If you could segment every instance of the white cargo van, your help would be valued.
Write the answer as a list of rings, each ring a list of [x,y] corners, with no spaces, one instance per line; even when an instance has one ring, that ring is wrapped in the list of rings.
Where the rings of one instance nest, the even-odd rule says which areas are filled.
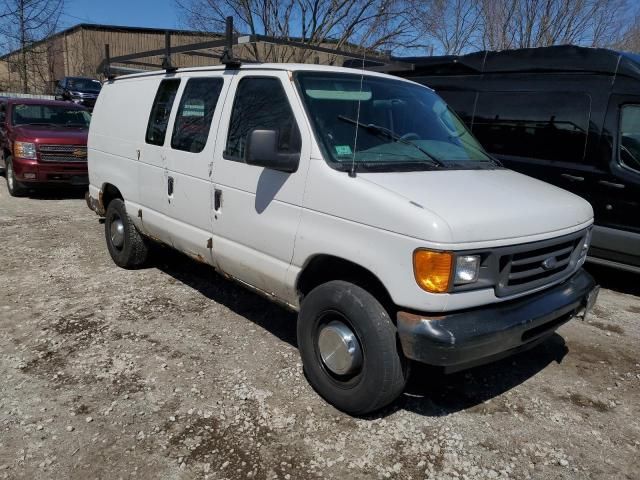
[[[307,377],[320,396],[352,415],[371,412],[393,401],[404,389],[411,360],[455,371],[530,347],[553,333],[564,322],[589,310],[596,298],[597,286],[582,268],[589,245],[593,213],[589,204],[573,194],[506,169],[489,157],[447,105],[430,89],[412,82],[381,74],[314,65],[260,64],[233,68],[215,67],[133,75],[106,81],[95,107],[88,142],[90,186],[87,202],[105,221],[106,244],[116,265],[132,269],[144,263],[150,240],[165,243],[217,269],[224,275],[298,311],[298,344]]]

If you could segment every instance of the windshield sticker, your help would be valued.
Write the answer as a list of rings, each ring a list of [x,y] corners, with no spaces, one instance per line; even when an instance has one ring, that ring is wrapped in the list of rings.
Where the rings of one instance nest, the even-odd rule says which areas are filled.
[[[339,156],[343,156],[352,155],[352,151],[350,146],[348,145],[337,145],[336,147],[335,145],[336,154]]]

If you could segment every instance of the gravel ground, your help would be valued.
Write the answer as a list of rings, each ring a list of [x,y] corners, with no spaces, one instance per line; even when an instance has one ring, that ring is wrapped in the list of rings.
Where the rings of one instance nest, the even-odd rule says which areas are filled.
[[[117,268],[109,258],[98,218],[87,209],[80,195],[12,199],[0,183],[0,478],[286,479],[325,478],[477,479],[498,478],[640,478],[640,359],[640,277],[603,269],[590,269],[604,287],[594,314],[587,322],[572,320],[546,343],[517,357],[449,376],[417,367],[406,392],[395,404],[371,418],[350,418],[328,405],[307,385],[296,348],[294,315],[217,276],[213,271],[169,249],[158,249],[149,268],[133,272]]]

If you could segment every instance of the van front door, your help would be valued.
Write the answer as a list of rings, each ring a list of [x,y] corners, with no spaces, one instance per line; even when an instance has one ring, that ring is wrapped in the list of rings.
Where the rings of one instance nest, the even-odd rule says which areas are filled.
[[[286,286],[285,277],[293,255],[295,237],[300,218],[310,150],[310,135],[301,106],[286,71],[262,73],[258,76],[250,71],[240,71],[235,74],[222,117],[221,129],[216,144],[215,164],[213,173],[214,193],[213,247],[218,264],[223,271],[241,281],[282,299],[293,298],[294,293]],[[300,162],[296,173],[286,173],[245,164],[247,141],[250,132],[257,129],[277,130],[279,151],[300,154]]]
[[[611,260],[633,265],[640,266],[640,97],[612,95],[606,117],[601,149],[606,154],[603,160],[605,172],[598,180],[596,189],[597,201],[593,203],[597,227],[594,234],[593,246],[597,254]]]
[[[171,134],[166,146],[166,154],[168,161],[167,192],[168,220],[173,246],[197,260],[215,265],[212,249],[212,187],[211,180],[216,136],[220,122],[221,108],[225,83],[229,85],[230,81],[219,75],[215,77],[207,76],[195,77],[184,79],[185,85],[178,105]]]

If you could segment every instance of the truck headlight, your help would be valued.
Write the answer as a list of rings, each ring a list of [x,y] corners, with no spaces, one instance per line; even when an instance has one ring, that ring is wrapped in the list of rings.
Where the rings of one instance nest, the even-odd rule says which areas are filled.
[[[28,159],[37,159],[36,152],[36,144],[29,142],[22,142],[16,141],[14,144],[14,156],[16,157]]]
[[[455,285],[467,284],[476,282],[478,279],[480,264],[480,255],[463,255],[456,258],[454,281]]]
[[[451,285],[453,257],[453,254],[449,252],[442,252],[423,249],[419,249],[414,252],[413,258],[414,274],[416,281],[421,288],[430,293],[444,293],[448,291]]]

